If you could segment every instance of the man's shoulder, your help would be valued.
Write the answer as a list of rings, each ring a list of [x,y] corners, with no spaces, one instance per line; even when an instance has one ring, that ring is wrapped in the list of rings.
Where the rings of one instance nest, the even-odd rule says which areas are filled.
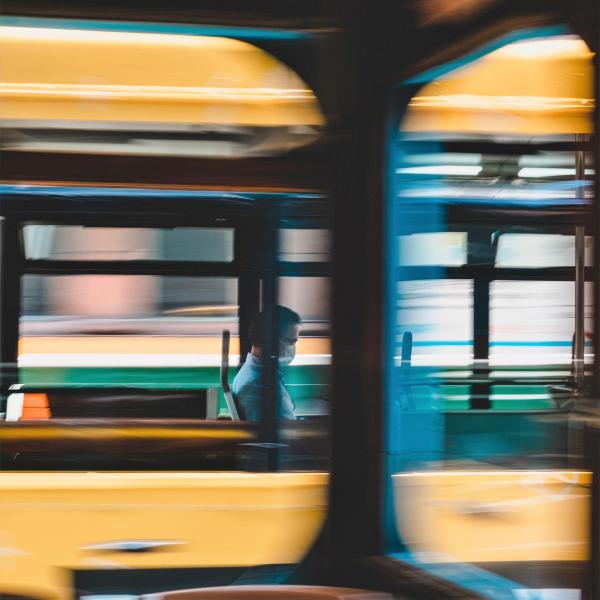
[[[241,389],[250,386],[255,386],[260,384],[260,372],[246,361],[240,368],[233,381],[234,393],[236,393],[236,389]]]

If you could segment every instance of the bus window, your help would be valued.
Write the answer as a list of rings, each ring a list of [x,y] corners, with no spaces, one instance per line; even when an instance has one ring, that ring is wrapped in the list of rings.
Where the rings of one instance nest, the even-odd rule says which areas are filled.
[[[467,234],[463,232],[436,232],[432,233],[417,233],[399,236],[400,246],[398,256],[402,258],[399,266],[460,266],[466,263],[467,255]]]
[[[496,267],[532,267],[536,268],[547,267],[575,266],[575,236],[559,234],[523,233],[507,233],[499,236],[496,258]],[[593,240],[592,236],[585,236],[585,266],[592,266],[593,258]]]
[[[221,328],[227,326],[237,332],[237,282],[236,278],[200,277],[173,277],[153,275],[27,275],[22,278],[23,298],[21,324],[22,345],[35,344],[35,340],[23,340],[29,336],[113,334],[119,336],[144,335],[162,335],[213,336],[220,339]],[[91,338],[84,345],[93,353],[94,342]],[[216,348],[213,354],[220,352]]]
[[[279,234],[280,260],[292,262],[326,262],[330,260],[331,233],[327,230],[321,229],[280,229]]]
[[[303,418],[311,418],[329,414],[329,366],[331,362],[330,328],[330,283],[328,277],[287,277],[279,277],[279,302],[297,312],[301,316],[300,335],[296,349],[296,356],[284,374],[288,383],[289,392],[296,405],[296,413]]]
[[[575,309],[573,300],[575,293],[574,283],[570,281],[493,281],[490,288],[490,362],[493,366],[510,365],[536,365],[541,366],[562,365],[570,369],[573,358],[573,343],[575,316]],[[585,331],[592,332],[593,305],[592,282],[585,284]],[[591,363],[593,359],[591,344],[587,341],[584,358]]]
[[[396,342],[397,348],[395,360],[400,360],[402,339],[405,332],[410,332],[413,338],[412,361],[413,365],[470,365],[473,358],[472,318],[473,292],[473,282],[468,280],[443,279],[431,280],[425,279],[413,281],[407,280],[398,283],[398,297],[401,304],[397,314],[399,331]]]
[[[295,277],[288,276],[279,278],[279,293],[280,303],[290,307],[301,315],[303,323],[302,329],[310,330],[316,328],[322,329],[329,321],[330,310],[329,295],[329,280],[325,277]]]
[[[589,152],[593,98],[592,53],[577,36],[555,36],[510,43],[425,83],[412,98],[399,99],[398,107],[406,105],[389,160],[386,259],[386,436],[390,494],[388,538],[390,553],[427,570],[491,597],[500,587],[513,593],[552,588],[578,597],[583,585],[589,544],[587,528],[591,476],[580,460],[577,434],[569,425],[568,412],[588,395],[593,308],[592,281],[592,214],[594,165]]]
[[[43,260],[172,260],[229,262],[233,261],[234,232],[233,228],[183,228],[163,229],[120,227],[88,227],[68,225],[55,225],[31,224],[23,226],[24,254],[26,259]]]

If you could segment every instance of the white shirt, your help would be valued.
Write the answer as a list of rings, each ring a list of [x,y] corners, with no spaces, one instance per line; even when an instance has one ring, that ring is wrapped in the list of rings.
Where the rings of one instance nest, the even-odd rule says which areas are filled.
[[[235,377],[232,384],[232,392],[236,397],[244,414],[245,420],[259,421],[263,394],[264,394],[263,365],[262,361],[252,353],[248,353],[245,362]],[[278,370],[278,391],[280,399],[280,419],[295,420],[295,405],[285,387],[282,375]]]

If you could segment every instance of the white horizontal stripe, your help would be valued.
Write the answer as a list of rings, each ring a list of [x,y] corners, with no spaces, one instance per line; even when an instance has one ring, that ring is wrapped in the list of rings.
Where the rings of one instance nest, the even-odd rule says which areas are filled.
[[[519,401],[528,400],[547,400],[550,396],[547,394],[542,394],[518,394]],[[502,401],[506,401],[515,400],[515,394],[492,394],[491,397],[493,400]]]
[[[218,367],[221,363],[221,354],[215,354],[36,354],[32,353],[19,355],[18,364],[19,368],[28,367]],[[325,365],[331,363],[331,356],[327,354],[304,354],[296,356],[290,366],[317,365]],[[239,355],[229,355],[230,366],[236,367],[239,361]]]
[[[542,365],[552,364],[553,365],[563,365],[567,366],[571,364],[571,356],[570,350],[563,353],[545,353],[537,355],[536,353],[516,353],[512,352],[505,355],[495,356],[492,355],[488,361],[473,360],[472,355],[466,354],[416,354],[412,356],[411,362],[413,366],[468,366],[474,363],[483,362],[488,363],[490,367],[495,366]],[[592,363],[592,355],[585,354],[585,363]],[[401,362],[400,357],[395,357],[395,365],[400,366]]]
[[[395,171],[400,174],[419,175],[437,175],[476,176],[481,172],[482,168],[481,166],[464,165],[433,165],[429,166],[420,166],[401,168]]]
[[[518,588],[513,590],[515,595],[516,600],[581,600],[581,590],[568,588]]]
[[[570,176],[575,177],[576,173],[575,169],[551,167],[546,168],[542,167],[522,167],[518,173],[518,177],[527,178],[537,178],[561,176]],[[585,175],[594,175],[594,170],[590,169],[585,169]]]
[[[538,484],[539,482],[549,481],[553,482],[560,481],[571,484],[578,484],[580,476],[588,475],[591,472],[580,470],[554,470],[550,469],[546,470],[514,469],[505,470],[501,469],[491,470],[463,470],[462,469],[441,471],[437,470],[427,471],[417,471],[394,473],[391,477],[437,477],[442,476],[453,477],[472,476],[491,477],[493,478],[491,482],[494,487],[498,484],[494,479],[507,477],[511,478],[516,475],[521,475],[528,476],[528,479],[519,480],[528,483]]]

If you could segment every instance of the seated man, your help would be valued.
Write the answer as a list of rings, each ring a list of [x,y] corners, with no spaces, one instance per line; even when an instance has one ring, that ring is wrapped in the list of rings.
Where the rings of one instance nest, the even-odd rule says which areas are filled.
[[[250,328],[250,340],[252,344],[251,350],[248,354],[245,362],[234,379],[232,386],[232,392],[236,397],[245,419],[250,420],[258,420],[260,416],[261,405],[263,393],[263,349],[268,315],[261,313],[253,318]],[[295,345],[298,339],[300,318],[297,313],[284,306],[275,306],[279,335],[279,361],[281,365],[287,365],[292,361],[295,355]],[[295,419],[295,406],[285,387],[281,373],[279,373],[280,417],[289,420]]]

